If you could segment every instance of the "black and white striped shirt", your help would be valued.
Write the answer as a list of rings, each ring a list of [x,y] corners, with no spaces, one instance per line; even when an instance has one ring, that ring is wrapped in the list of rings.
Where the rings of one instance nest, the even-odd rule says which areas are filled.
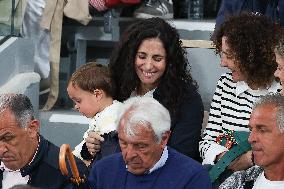
[[[218,145],[215,141],[217,136],[221,135],[225,131],[229,130],[244,131],[249,131],[248,126],[250,116],[252,109],[253,103],[262,96],[269,93],[273,93],[280,92],[281,88],[280,84],[274,81],[271,86],[266,89],[252,90],[244,81],[238,82],[233,82],[231,73],[226,73],[221,76],[218,82],[212,101],[209,115],[208,124],[204,131],[204,135],[202,140],[199,144],[199,149],[201,156],[203,159],[203,164],[214,164],[214,161],[217,155],[227,150],[224,146]]]

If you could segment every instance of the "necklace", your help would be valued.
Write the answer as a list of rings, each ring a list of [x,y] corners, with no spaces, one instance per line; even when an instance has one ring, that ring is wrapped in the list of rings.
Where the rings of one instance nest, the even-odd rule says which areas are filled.
[[[33,162],[38,152],[40,143],[40,137],[38,134],[38,141],[37,148],[32,158],[32,160],[27,164],[29,165]]]

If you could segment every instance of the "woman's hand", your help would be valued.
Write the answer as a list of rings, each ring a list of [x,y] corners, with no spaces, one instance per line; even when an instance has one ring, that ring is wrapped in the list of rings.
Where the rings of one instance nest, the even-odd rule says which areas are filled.
[[[253,166],[252,155],[252,151],[249,151],[247,152],[236,159],[229,165],[228,169],[230,169],[235,172],[236,171],[244,170],[252,166]]]
[[[91,155],[95,155],[96,153],[100,151],[101,145],[100,143],[104,141],[104,138],[99,135],[98,133],[92,131],[88,133],[88,137],[85,139],[87,148],[88,148],[88,150]]]

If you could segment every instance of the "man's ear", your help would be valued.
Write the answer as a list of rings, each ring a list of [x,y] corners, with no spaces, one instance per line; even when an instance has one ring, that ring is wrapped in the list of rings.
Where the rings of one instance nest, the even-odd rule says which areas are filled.
[[[97,100],[99,100],[103,97],[104,93],[105,92],[101,89],[95,89],[94,92],[93,92]]]
[[[163,149],[165,146],[166,146],[170,136],[171,131],[166,131],[166,132],[162,134],[161,145]]]
[[[39,120],[33,119],[35,120],[33,120],[28,124],[27,129],[27,130],[32,137],[37,137],[37,136],[39,132],[40,123]]]

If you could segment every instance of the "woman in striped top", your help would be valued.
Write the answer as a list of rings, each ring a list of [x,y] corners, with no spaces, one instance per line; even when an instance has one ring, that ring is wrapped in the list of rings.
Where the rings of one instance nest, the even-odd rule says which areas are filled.
[[[276,69],[276,64],[273,50],[276,40],[276,36],[271,34],[276,33],[280,27],[278,24],[272,22],[267,18],[263,16],[245,13],[238,16],[232,16],[224,23],[218,31],[213,42],[216,46],[216,53],[221,56],[221,66],[229,68],[230,72],[222,75],[217,84],[211,105],[208,124],[203,134],[203,138],[200,144],[199,149],[203,160],[203,164],[209,164],[213,165],[228,149],[216,143],[216,137],[229,130],[242,131],[249,131],[248,124],[252,108],[252,104],[261,96],[270,93],[279,92],[281,88],[280,84],[276,82],[273,74]],[[245,169],[249,167],[253,164],[251,150],[230,164],[229,169],[235,171]]]

